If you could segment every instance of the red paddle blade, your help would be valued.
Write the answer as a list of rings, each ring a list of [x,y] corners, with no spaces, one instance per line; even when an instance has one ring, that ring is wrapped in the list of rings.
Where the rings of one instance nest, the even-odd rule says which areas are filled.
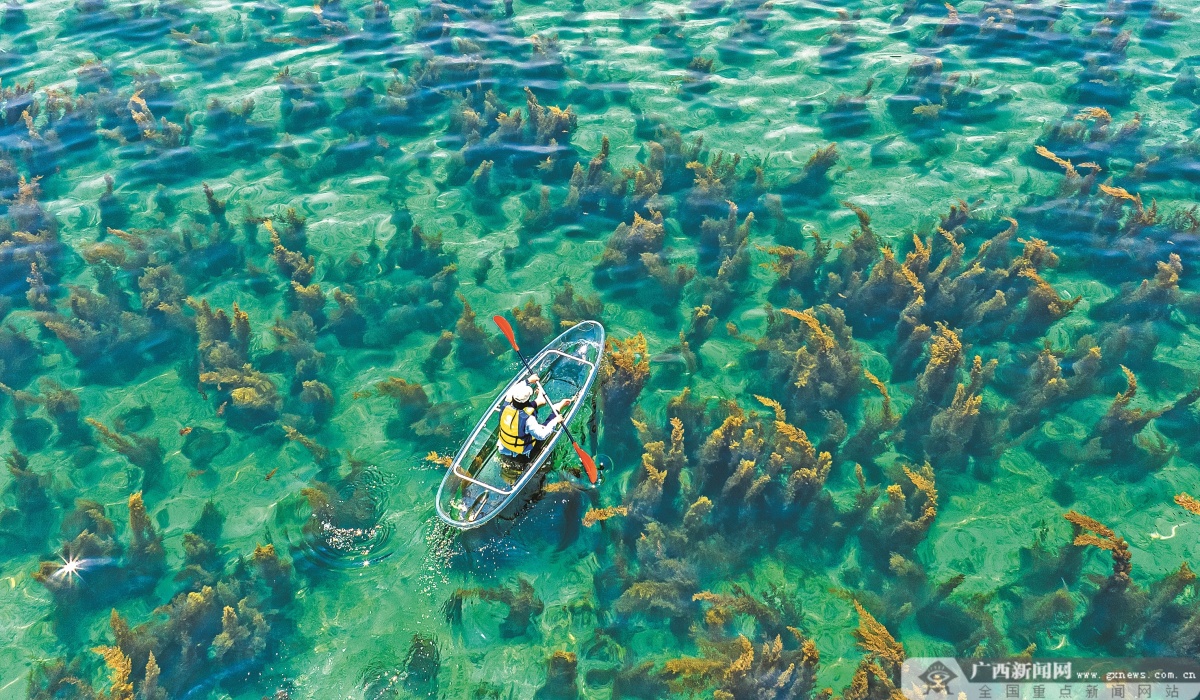
[[[593,460],[576,442],[571,442],[584,467],[590,482],[596,484],[598,477],[597,468]]]
[[[519,348],[512,328],[508,321],[503,317],[499,315],[493,316],[493,320],[511,344],[515,351],[519,352]]]

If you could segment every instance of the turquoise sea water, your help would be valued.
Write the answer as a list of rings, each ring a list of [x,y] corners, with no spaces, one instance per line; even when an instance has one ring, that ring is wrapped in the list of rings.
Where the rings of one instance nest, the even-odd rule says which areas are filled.
[[[808,697],[885,698],[896,681],[896,642],[909,655],[1200,656],[1200,600],[1189,568],[1199,564],[1196,471],[1200,358],[1196,271],[1200,39],[1187,2],[773,2],[696,0],[688,4],[579,2],[7,2],[0,18],[0,421],[0,450],[9,458],[0,527],[0,697],[502,697]],[[615,341],[603,379],[602,482],[592,491],[562,471],[516,520],[466,537],[438,523],[433,501],[443,466],[519,363],[488,319],[499,312],[514,320],[529,353],[575,319],[599,318]]]

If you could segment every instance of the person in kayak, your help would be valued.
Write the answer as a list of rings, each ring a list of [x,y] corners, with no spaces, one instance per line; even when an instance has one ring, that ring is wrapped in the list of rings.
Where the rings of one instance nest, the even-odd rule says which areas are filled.
[[[557,414],[542,425],[537,418],[537,409],[547,404],[545,393],[541,391],[535,399],[533,389],[528,382],[518,382],[509,392],[506,398],[508,404],[501,410],[498,449],[502,456],[520,460],[529,458],[538,443],[549,438],[562,419]],[[572,400],[568,397],[554,404],[555,413],[560,413]],[[532,375],[528,381],[537,382],[541,381],[536,375]]]

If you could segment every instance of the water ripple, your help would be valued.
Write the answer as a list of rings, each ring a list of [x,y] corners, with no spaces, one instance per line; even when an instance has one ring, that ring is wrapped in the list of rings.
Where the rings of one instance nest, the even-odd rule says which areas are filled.
[[[327,570],[347,570],[372,566],[394,554],[393,524],[385,518],[387,511],[387,493],[381,473],[374,467],[364,467],[353,472],[336,486],[319,481],[276,504],[275,523],[288,542],[295,557],[317,568]]]

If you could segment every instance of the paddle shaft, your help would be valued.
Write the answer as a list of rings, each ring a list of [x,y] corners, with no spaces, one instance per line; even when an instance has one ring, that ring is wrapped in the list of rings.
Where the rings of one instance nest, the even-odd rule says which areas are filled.
[[[597,482],[598,474],[593,460],[578,444],[550,398],[546,393],[539,378],[537,381],[539,394],[543,397],[566,434],[586,471],[589,480],[593,485]],[[520,350],[510,325],[502,316],[497,315],[492,318],[504,334],[530,376],[535,376],[530,365]]]
[[[573,443],[577,442],[572,435],[553,402],[545,391],[539,378],[536,382],[539,395],[544,398],[552,413],[559,421],[566,435]],[[531,367],[518,348],[514,348],[523,364],[530,376],[535,376]]]
[[[541,383],[542,378],[538,377],[538,392],[550,407],[550,411],[562,426],[565,433],[583,464],[583,471],[588,472],[588,480],[595,484],[600,475],[596,470],[595,460],[580,447],[580,443],[566,426],[566,422],[554,406]],[[521,353],[521,347],[517,345],[517,340],[507,319],[502,316],[493,316],[492,320],[496,323],[514,350],[530,377],[536,377],[533,372],[533,368]]]

